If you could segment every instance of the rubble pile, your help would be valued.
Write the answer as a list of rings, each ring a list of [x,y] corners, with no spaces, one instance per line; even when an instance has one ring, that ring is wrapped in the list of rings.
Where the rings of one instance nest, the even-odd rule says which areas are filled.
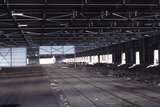
[[[81,65],[77,64],[77,68],[79,71],[96,72],[100,72],[102,74],[107,76],[111,76],[115,78],[123,78],[127,80],[133,80],[149,84],[150,85],[155,85],[160,86],[160,66],[147,67],[149,66],[147,65],[137,65],[133,66],[129,64],[120,65],[119,67],[119,65],[111,64],[102,64],[98,63],[93,65]]]

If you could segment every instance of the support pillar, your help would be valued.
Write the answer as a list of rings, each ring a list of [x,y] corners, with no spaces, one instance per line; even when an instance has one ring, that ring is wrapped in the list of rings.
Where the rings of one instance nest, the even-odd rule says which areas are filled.
[[[117,61],[116,58],[116,48],[114,47],[112,47],[112,51],[113,61],[114,64],[118,63],[115,61]]]
[[[130,47],[130,43],[126,43],[128,44],[125,44],[125,48],[126,56],[126,64],[131,64],[131,56]]]
[[[134,42],[133,41],[129,43],[128,51],[129,57],[129,62],[127,63],[131,64],[135,64],[135,55]]]
[[[135,51],[133,45],[130,49],[130,53],[131,61],[130,62],[131,64],[135,64],[136,63],[135,59],[136,59],[135,55]]]
[[[100,63],[100,55],[98,53],[98,63]]]
[[[149,43],[149,39],[147,38],[148,39],[143,39],[139,42],[141,42],[141,47],[142,45],[140,53],[141,59],[141,64],[143,64],[148,65],[153,64],[153,48],[151,44],[147,44]]]
[[[27,54],[28,62],[30,65],[39,64],[39,58],[40,60],[39,51],[39,47],[31,47],[27,49]]]
[[[120,46],[116,46],[115,48],[114,46],[113,59],[114,64],[118,65],[119,64],[121,63],[121,51],[119,47]]]
[[[89,60],[90,58],[89,63],[92,63],[92,56],[89,56]]]
[[[139,41],[141,46],[139,47],[141,47],[140,50],[140,57],[141,55],[140,60],[141,65],[142,64],[146,64],[146,53],[147,51],[146,50],[145,39],[143,39]]]
[[[158,48],[158,53],[159,63],[160,65],[160,39],[159,37]]]
[[[10,61],[11,59],[10,63],[10,67],[14,66],[13,65],[12,63],[13,63],[12,59],[13,61],[12,54],[12,48],[10,48]]]

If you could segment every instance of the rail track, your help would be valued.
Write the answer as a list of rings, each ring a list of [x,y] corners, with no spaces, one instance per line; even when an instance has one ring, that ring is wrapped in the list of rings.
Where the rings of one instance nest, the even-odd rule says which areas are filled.
[[[81,101],[80,100],[83,100],[83,102],[86,106],[87,103],[89,103],[89,105],[84,107],[87,107],[131,107],[159,107],[160,105],[159,98],[155,97],[152,97],[148,95],[143,94],[137,91],[135,91],[131,89],[127,90],[122,88],[121,90],[111,90],[111,87],[116,87],[115,86],[115,84],[111,85],[113,83],[109,84],[108,84],[110,87],[108,87],[106,83],[104,83],[101,81],[99,82],[93,79],[92,77],[88,78],[90,76],[86,73],[83,73],[75,72],[74,69],[70,68],[63,68],[57,67],[56,69],[52,69],[55,67],[51,67],[50,72],[50,78],[51,80],[55,79],[64,86],[60,88],[63,90],[66,97],[70,103],[70,106],[72,107],[72,105],[79,107],[83,107],[84,106],[83,104],[79,104]],[[71,95],[79,96],[79,103],[77,102],[77,106],[76,104],[73,100],[74,100],[74,96],[72,99],[72,96],[69,95],[72,91],[72,94]],[[90,92],[94,91],[93,92],[93,93]],[[123,92],[123,93],[120,92],[124,91]],[[95,98],[93,97],[96,96]],[[111,102],[113,103],[108,103]]]

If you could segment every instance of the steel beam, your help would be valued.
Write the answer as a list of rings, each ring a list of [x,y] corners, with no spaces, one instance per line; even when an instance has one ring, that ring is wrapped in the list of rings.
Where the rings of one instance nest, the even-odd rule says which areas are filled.
[[[123,3],[121,4],[117,4],[109,3],[107,4],[103,3],[105,4],[99,3],[86,3],[88,4],[81,3],[58,3],[60,4],[56,3],[52,4],[54,3],[48,3],[47,6],[85,6],[83,5],[88,6],[113,6],[113,7],[117,6],[115,7],[120,6],[127,6],[142,7],[158,7],[159,6],[158,2],[157,4],[144,3],[138,4],[139,3],[131,4],[126,4],[128,3],[124,4]],[[46,4],[42,3],[8,3],[9,6],[43,6]],[[4,5],[5,4],[0,4],[0,5]]]
[[[125,27],[121,26],[123,27],[47,27],[43,29],[48,30],[46,29],[51,30],[68,30],[66,29],[70,30],[79,29],[85,29],[83,30],[88,29],[160,29],[160,27],[133,27],[127,26],[129,27]],[[40,30],[43,28],[39,27],[28,27],[30,28],[25,27],[27,28],[20,28],[23,30]],[[0,30],[5,30],[3,31],[12,30],[17,30],[17,28],[6,28],[8,27],[4,28],[1,27]]]

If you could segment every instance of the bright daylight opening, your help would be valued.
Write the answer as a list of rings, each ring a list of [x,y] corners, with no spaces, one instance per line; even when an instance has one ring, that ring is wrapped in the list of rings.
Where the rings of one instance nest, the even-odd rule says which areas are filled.
[[[106,55],[100,55],[100,63],[112,63],[113,62],[112,59],[112,54],[108,54]]]
[[[54,64],[56,62],[55,57],[51,57],[53,58],[40,58],[40,64]]]
[[[100,55],[100,63],[107,63],[107,55]]]
[[[122,57],[121,55],[122,59],[121,64],[126,64],[126,54],[124,53],[122,53]]]
[[[98,56],[96,55],[97,56],[92,56],[92,60],[91,64],[95,64],[98,63]]]
[[[136,65],[140,64],[140,52],[138,50],[136,53]]]
[[[154,50],[154,65],[158,65],[159,63],[159,51],[158,50]]]
[[[112,55],[113,54],[109,54],[108,57],[108,63],[112,63],[113,62]]]

